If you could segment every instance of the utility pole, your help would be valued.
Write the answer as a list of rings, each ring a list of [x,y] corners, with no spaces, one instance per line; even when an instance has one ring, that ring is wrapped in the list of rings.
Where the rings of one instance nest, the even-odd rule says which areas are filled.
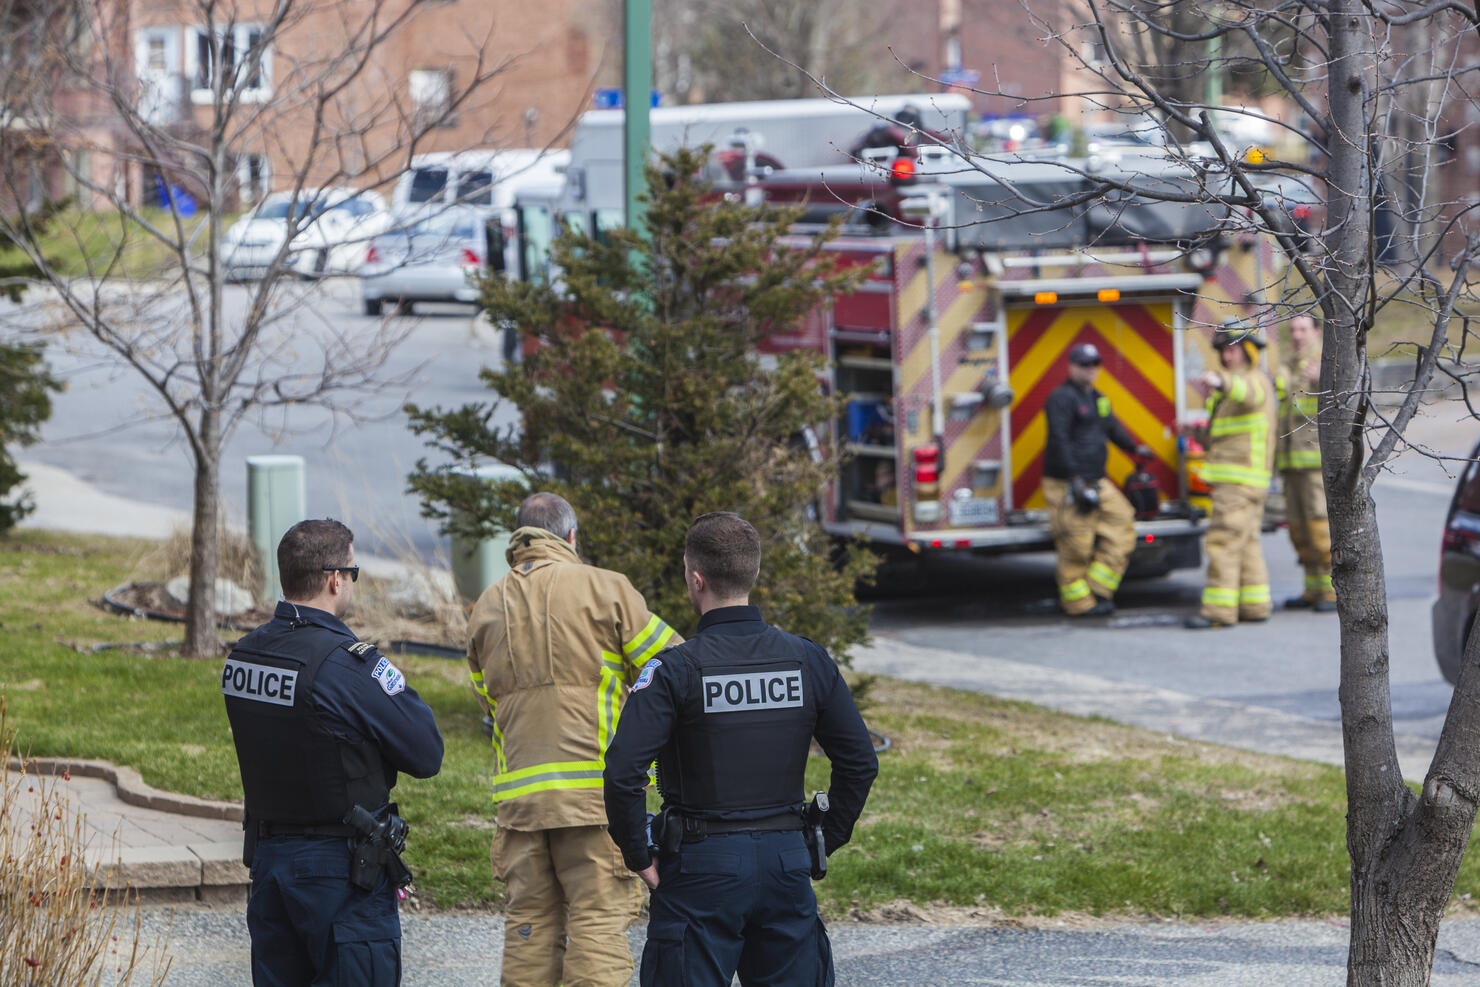
[[[649,156],[650,140],[649,111],[652,80],[651,28],[651,0],[624,0],[624,94],[625,223],[628,227],[642,232],[642,206],[637,197],[645,188],[644,168]]]

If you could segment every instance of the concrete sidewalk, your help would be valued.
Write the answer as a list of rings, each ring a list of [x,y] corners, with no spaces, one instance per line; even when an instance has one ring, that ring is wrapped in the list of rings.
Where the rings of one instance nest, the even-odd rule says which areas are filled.
[[[135,770],[103,762],[52,758],[12,760],[8,781],[16,790],[13,805],[23,823],[30,824],[41,810],[61,806],[78,816],[85,859],[102,887],[137,891],[141,900],[152,903],[202,901],[209,903],[244,902],[249,876],[242,862],[241,805],[162,792],[145,784]]]

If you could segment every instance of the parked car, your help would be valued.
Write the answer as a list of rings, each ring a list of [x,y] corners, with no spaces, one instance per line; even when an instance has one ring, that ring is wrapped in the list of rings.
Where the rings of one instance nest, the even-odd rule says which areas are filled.
[[[390,215],[383,197],[375,192],[342,187],[303,189],[296,195],[285,192],[270,194],[252,211],[230,227],[223,238],[222,259],[227,280],[245,280],[264,276],[288,239],[291,226],[298,226],[284,261],[285,270],[306,277],[357,272],[369,240],[389,227]]]
[[[506,270],[502,226],[497,214],[484,210],[455,206],[434,208],[396,216],[388,230],[371,241],[360,269],[362,299],[365,315],[380,315],[385,302],[394,304],[400,314],[410,314],[416,302],[452,302],[477,304],[481,291],[474,274]]]
[[[1432,636],[1436,659],[1444,679],[1452,683],[1457,681],[1466,641],[1475,624],[1480,605],[1480,464],[1476,460],[1480,455],[1480,443],[1470,452],[1470,460],[1460,477],[1446,517],[1442,539],[1438,578],[1438,598],[1432,609]]]

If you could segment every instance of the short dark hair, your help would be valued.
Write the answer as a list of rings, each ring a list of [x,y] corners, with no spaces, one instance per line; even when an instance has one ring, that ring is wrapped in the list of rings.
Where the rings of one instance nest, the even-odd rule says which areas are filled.
[[[727,599],[749,594],[758,576],[761,554],[759,535],[753,526],[734,512],[712,512],[697,518],[686,533],[685,557],[691,569],[703,575],[716,596]]]
[[[536,527],[550,532],[564,539],[578,526],[574,510],[564,498],[550,492],[540,492],[531,495],[522,502],[516,514],[515,527]]]
[[[349,565],[353,535],[346,525],[334,519],[311,519],[298,522],[282,537],[277,549],[279,577],[284,597],[290,599],[312,599],[323,589],[331,573],[324,571],[324,566]]]

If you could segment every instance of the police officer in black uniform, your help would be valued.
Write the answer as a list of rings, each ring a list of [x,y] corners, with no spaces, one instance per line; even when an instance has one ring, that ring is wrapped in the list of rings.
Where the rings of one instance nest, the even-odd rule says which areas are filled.
[[[401,970],[397,887],[409,878],[397,854],[406,830],[388,796],[400,770],[423,779],[439,772],[444,747],[432,713],[394,665],[356,637],[341,620],[358,576],[350,528],[335,520],[305,520],[288,530],[276,550],[284,596],[272,620],[240,639],[226,661],[221,680],[245,793],[245,861],[251,868],[248,926],[252,942],[252,980],[257,987],[300,987],[324,984],[397,985]]]
[[[685,574],[691,601],[701,616],[696,637],[649,660],[634,685],[605,758],[604,793],[610,831],[627,865],[652,888],[650,923],[639,976],[643,987],[725,987],[738,969],[742,985],[833,985],[830,944],[817,911],[809,877],[825,867],[825,855],[846,844],[878,770],[872,743],[837,665],[820,645],[770,627],[747,601],[759,571],[760,547],[756,529],[734,513],[712,513],[695,520],[685,540]],[[815,834],[816,814],[803,803],[804,770],[813,736],[831,760],[830,810],[821,814],[822,845],[815,859],[802,830]],[[649,828],[643,803],[648,767],[656,757],[663,810]]]

